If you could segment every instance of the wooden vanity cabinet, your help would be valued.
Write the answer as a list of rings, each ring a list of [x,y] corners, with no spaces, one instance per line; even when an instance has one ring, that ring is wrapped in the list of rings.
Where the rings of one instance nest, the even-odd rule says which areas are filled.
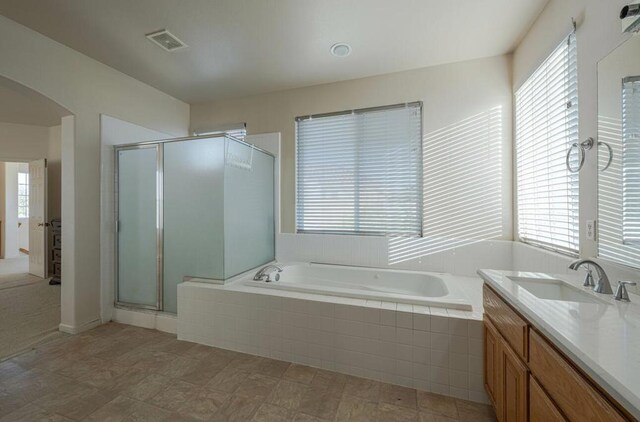
[[[528,368],[512,350],[510,346],[497,330],[490,320],[485,318],[484,323],[484,365],[485,387],[494,407],[497,419],[501,422],[527,422],[528,378]]]
[[[530,408],[529,415],[529,422],[566,422],[568,421],[562,414],[552,400],[532,375],[529,380],[529,404]]]
[[[609,422],[636,421],[631,415],[614,401],[545,338],[524,318],[495,292],[485,284],[483,292],[485,312],[484,319],[484,368],[485,388],[494,407],[497,419],[501,422],[588,422],[605,421]]]

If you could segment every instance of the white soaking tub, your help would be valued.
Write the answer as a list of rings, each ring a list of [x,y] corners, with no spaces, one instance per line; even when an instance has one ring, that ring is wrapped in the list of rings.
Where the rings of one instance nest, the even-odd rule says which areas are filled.
[[[383,301],[428,306],[448,308],[471,311],[472,306],[456,282],[456,276],[444,273],[422,272],[309,263],[295,263],[287,264],[277,263],[284,270],[280,273],[280,280],[271,282],[247,280],[240,281],[247,286],[296,292]]]

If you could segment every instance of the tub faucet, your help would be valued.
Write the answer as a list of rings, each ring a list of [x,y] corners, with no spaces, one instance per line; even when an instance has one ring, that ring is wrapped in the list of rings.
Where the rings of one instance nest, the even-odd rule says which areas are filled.
[[[577,270],[580,266],[585,265],[591,265],[595,268],[597,273],[598,279],[593,289],[595,293],[610,294],[614,294],[609,280],[603,268],[599,264],[594,261],[590,259],[580,259],[570,263],[569,268],[573,270]]]
[[[274,271],[278,271],[275,276],[275,281],[278,281],[280,277],[279,273],[283,271],[282,268],[272,264],[269,264],[258,271],[254,276],[253,280],[258,281],[264,281],[269,282],[274,281],[271,279],[271,275]]]

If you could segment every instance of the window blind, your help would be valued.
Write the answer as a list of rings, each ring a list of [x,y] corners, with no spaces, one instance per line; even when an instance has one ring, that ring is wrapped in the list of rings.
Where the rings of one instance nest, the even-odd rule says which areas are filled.
[[[622,191],[623,199],[623,243],[638,243],[640,239],[640,76],[624,78],[622,84],[622,128],[623,156],[623,187]]]
[[[391,234],[417,236],[421,235],[422,217],[421,199],[422,195],[422,103],[414,103],[297,118],[296,183],[296,227],[298,233],[317,233],[383,235]]]
[[[567,169],[565,162],[567,150],[578,140],[577,54],[575,37],[573,33],[562,42],[522,86],[515,94],[516,158],[518,234],[521,241],[572,255],[577,254],[579,246],[579,175]],[[577,168],[579,156],[575,152],[570,159],[571,168]]]

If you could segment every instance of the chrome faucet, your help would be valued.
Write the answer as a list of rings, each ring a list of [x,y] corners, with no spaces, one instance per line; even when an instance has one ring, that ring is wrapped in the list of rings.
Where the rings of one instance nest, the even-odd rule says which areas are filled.
[[[570,263],[569,268],[573,270],[577,270],[580,266],[585,265],[591,265],[595,268],[597,273],[598,279],[593,288],[594,292],[605,294],[614,294],[609,280],[603,268],[599,264],[594,261],[590,259],[580,259]],[[587,275],[587,279],[584,285],[587,286],[587,282],[590,275],[590,270]]]
[[[278,271],[275,275],[275,282],[278,281],[280,277],[279,273],[283,271],[282,268],[272,264],[269,264],[258,271],[253,278],[253,280],[258,281],[263,281],[270,282],[274,280],[271,279],[271,275],[274,271]]]

